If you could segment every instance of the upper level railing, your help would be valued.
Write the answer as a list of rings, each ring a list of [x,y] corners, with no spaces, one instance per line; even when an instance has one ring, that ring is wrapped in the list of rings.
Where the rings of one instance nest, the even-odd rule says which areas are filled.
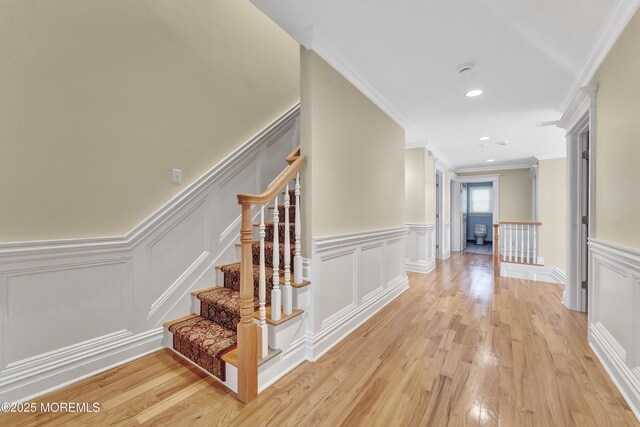
[[[500,275],[500,264],[504,262],[524,264],[538,265],[539,231],[542,223],[538,222],[519,222],[506,221],[494,224],[494,272],[496,276]]]
[[[300,171],[307,160],[301,154],[299,146],[286,157],[288,166],[264,192],[257,195],[239,194],[237,198],[242,210],[241,225],[240,321],[237,328],[238,372],[238,398],[246,404],[256,398],[258,393],[258,359],[266,356],[268,351],[268,331],[266,321],[266,279],[265,254],[265,207],[273,202],[273,288],[271,294],[271,320],[278,321],[284,315],[292,314],[291,260],[290,223],[290,184],[294,179],[295,215],[294,266],[294,283],[302,283],[301,231],[300,210]],[[253,238],[251,209],[255,205],[260,205],[260,218],[259,233],[260,239],[259,262],[258,321],[254,321],[254,275],[252,247]],[[284,214],[284,251],[284,280],[281,291],[280,287],[280,248],[279,235],[280,225],[278,197],[283,190]]]

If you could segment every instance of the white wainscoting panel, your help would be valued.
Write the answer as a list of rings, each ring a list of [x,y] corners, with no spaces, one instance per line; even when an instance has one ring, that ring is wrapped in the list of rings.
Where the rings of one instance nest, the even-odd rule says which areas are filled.
[[[326,237],[313,238],[313,247],[311,277],[310,313],[307,317],[307,359],[316,360],[366,320],[408,288],[408,279],[405,272],[405,259],[407,227],[400,227],[391,229]]]
[[[430,224],[426,225],[420,224],[407,224],[409,231],[406,241],[405,264],[406,271],[421,273],[428,273],[435,268],[436,252],[436,224]]]
[[[600,240],[589,239],[589,265],[590,271],[588,308],[589,324],[589,343],[636,416],[640,421],[640,251],[636,249],[626,248]]]
[[[284,158],[299,143],[297,126],[300,108],[296,105],[256,136],[245,143],[123,237],[11,243],[0,244],[0,403],[25,400],[141,356],[162,346],[162,322],[191,313],[191,290],[214,285],[214,265],[235,261],[235,242],[239,239],[240,211],[236,196],[240,192],[260,193],[284,168]],[[339,292],[337,271],[356,270],[355,262],[336,255],[326,274],[334,279],[324,285],[341,295],[326,307],[326,316],[355,301],[356,292],[346,296]]]

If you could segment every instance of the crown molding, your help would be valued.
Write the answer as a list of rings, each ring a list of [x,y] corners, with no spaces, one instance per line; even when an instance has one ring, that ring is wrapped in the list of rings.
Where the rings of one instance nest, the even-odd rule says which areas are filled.
[[[589,84],[600,66],[626,27],[640,5],[640,0],[619,0],[617,5],[610,14],[605,24],[602,28],[592,48],[590,53],[564,99],[558,108],[561,113],[567,110],[575,98],[581,87]]]
[[[510,165],[504,165],[484,167],[460,168],[455,170],[456,173],[466,173],[485,172],[489,172],[505,170],[523,169],[527,169],[531,168],[532,164],[514,164]]]
[[[580,88],[575,95],[571,103],[564,113],[560,120],[558,122],[557,127],[564,129],[568,132],[572,131],[575,126],[578,125],[590,108],[595,107],[595,98],[598,88],[598,86],[594,84]]]
[[[449,159],[442,154],[432,143],[426,141],[425,146],[429,151],[429,155],[438,163],[438,162],[442,164],[442,169],[448,169],[451,171],[455,171],[455,168],[449,160]]]
[[[555,159],[566,158],[566,152],[562,152],[564,153],[551,154],[547,155],[534,155],[535,159],[539,161],[544,160],[550,160]]]
[[[404,116],[381,94],[370,84],[368,80],[354,69],[344,57],[331,48],[325,37],[315,27],[311,27],[291,36],[308,50],[312,50],[322,58],[347,80],[401,127],[406,130],[411,127],[410,121]]]

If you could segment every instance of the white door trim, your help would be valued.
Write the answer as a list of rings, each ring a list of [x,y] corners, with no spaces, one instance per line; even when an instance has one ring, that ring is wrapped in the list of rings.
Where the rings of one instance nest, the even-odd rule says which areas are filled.
[[[495,224],[500,221],[499,204],[499,196],[500,192],[499,185],[499,179],[502,174],[495,174],[491,175],[484,175],[462,176],[457,176],[455,180],[458,183],[468,183],[491,182],[493,186],[493,223]],[[457,206],[457,210],[452,212],[453,217],[461,215],[459,203]],[[495,240],[495,236],[493,236],[493,230],[491,230],[493,238],[492,240]]]
[[[582,88],[559,122],[557,126],[566,130],[567,168],[566,176],[567,196],[567,282],[563,298],[564,305],[573,310],[587,312],[586,296],[581,286],[581,272],[583,267],[581,225],[581,209],[582,199],[581,190],[584,178],[581,172],[581,154],[579,144],[579,138],[585,131],[589,131],[589,169],[588,173],[589,185],[589,213],[588,238],[595,238],[595,184],[596,154],[595,121],[597,85],[590,85]]]

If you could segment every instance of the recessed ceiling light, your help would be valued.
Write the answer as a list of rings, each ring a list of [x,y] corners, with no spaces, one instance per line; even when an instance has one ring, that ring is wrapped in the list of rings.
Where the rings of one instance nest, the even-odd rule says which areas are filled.
[[[465,95],[467,96],[465,97],[476,97],[482,94],[483,94],[483,90],[477,89],[476,89],[468,91]]]
[[[488,136],[482,136],[484,137],[480,137],[479,140],[482,141],[488,140],[491,138]]]
[[[495,143],[498,145],[504,146],[508,145],[508,141],[499,141]]]
[[[488,159],[487,162],[495,162],[495,159]]]

